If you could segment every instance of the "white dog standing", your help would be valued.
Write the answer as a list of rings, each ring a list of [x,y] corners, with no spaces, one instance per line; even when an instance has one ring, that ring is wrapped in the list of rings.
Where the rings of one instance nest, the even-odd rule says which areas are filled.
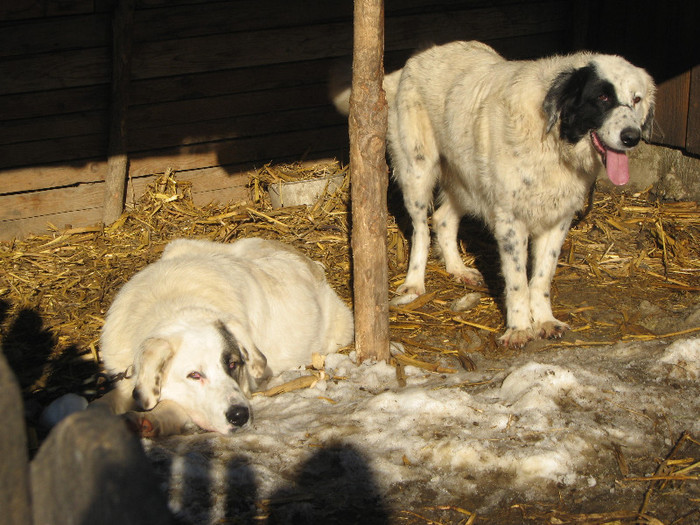
[[[506,331],[500,342],[517,347],[536,337],[559,337],[569,327],[552,316],[550,289],[560,250],[575,212],[580,209],[602,166],[613,184],[624,185],[629,179],[627,151],[651,135],[655,89],[651,76],[620,57],[583,52],[531,61],[507,61],[485,44],[477,42],[456,42],[427,49],[408,60],[403,69],[386,76],[384,83],[389,106],[388,143],[393,169],[414,227],[407,278],[398,290],[408,301],[425,292],[425,270],[430,244],[428,217],[435,185],[440,184],[440,202],[431,219],[448,272],[465,282],[475,284],[483,279],[478,271],[465,266],[458,250],[457,237],[460,218],[467,213],[483,219],[497,239],[505,285]],[[335,89],[334,102],[342,112],[348,111],[349,89]],[[531,272],[528,280],[528,247],[532,253]]]
[[[310,362],[311,354],[332,352],[351,342],[353,335],[352,313],[326,281],[322,266],[285,244],[250,237],[228,245],[200,240],[177,240],[170,243],[159,260],[140,271],[119,291],[107,314],[100,341],[101,356],[107,372],[121,378],[105,400],[117,414],[127,412],[143,435],[177,434],[190,422],[206,430],[229,433],[248,423],[252,415],[247,398],[262,378]]]

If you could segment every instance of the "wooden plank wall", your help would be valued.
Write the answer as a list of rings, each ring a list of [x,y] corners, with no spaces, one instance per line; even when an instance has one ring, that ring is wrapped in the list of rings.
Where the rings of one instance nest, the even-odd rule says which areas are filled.
[[[193,181],[194,196],[200,202],[247,199],[245,170],[273,161],[344,158],[347,151],[347,125],[327,100],[328,72],[340,58],[349,61],[352,47],[352,1],[312,0],[137,0],[135,4],[127,133],[130,183],[127,191],[129,198],[138,197],[154,176],[172,167],[181,179]],[[46,231],[48,222],[60,228],[98,223],[101,218],[108,141],[112,43],[111,24],[116,0],[17,0],[0,4],[0,240]],[[386,69],[399,67],[416,47],[459,39],[486,40],[511,59],[566,51],[572,47],[572,2],[564,0],[534,2],[521,0],[386,0]]]

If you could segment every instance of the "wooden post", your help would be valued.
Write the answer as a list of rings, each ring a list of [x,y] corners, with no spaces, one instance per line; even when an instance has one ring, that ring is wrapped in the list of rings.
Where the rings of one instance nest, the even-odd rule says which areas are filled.
[[[126,130],[132,42],[132,35],[134,0],[118,0],[113,21],[113,71],[111,91],[111,108],[109,138],[107,171],[105,179],[105,189],[103,211],[103,224],[108,225],[119,219],[124,207],[128,169]]]
[[[387,201],[388,171],[385,158],[387,119],[387,105],[383,88],[384,13],[383,0],[354,0],[354,15],[353,77],[349,119],[352,216],[352,239],[355,323],[355,341],[358,359],[389,360],[387,235]]]

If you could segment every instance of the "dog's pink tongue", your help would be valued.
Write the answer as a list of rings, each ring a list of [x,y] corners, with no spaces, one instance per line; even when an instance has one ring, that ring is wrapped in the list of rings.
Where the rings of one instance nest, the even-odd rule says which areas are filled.
[[[629,180],[629,165],[628,158],[626,154],[607,149],[606,152],[606,160],[605,164],[607,175],[612,183],[619,186],[626,184]]]

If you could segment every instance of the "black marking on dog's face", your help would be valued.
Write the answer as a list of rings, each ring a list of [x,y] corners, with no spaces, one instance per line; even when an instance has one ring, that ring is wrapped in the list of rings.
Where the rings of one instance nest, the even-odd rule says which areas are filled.
[[[222,365],[226,373],[240,383],[241,374],[245,365],[245,360],[239,344],[234,336],[222,322],[218,322],[217,327],[221,335],[224,342],[224,349],[222,353],[221,360]]]
[[[617,97],[613,84],[600,76],[594,65],[590,64],[581,68],[560,73],[551,85],[543,103],[543,109],[548,118],[547,131],[548,133],[559,119],[560,123],[559,135],[561,139],[573,144],[587,136],[591,130],[596,130],[602,126],[611,111],[620,104]]]
[[[655,105],[651,104],[645,120],[642,126],[642,138],[647,141],[650,141],[652,136],[655,109]]]

